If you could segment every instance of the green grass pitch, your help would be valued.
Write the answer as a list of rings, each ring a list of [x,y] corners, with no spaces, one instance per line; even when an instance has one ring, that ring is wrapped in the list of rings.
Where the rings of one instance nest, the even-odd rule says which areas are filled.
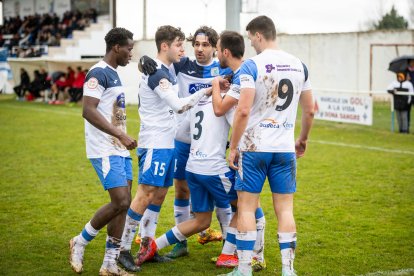
[[[321,121],[315,121],[305,157],[298,160],[298,191],[295,196],[295,214],[298,230],[298,246],[295,263],[299,275],[360,275],[377,272],[371,275],[389,275],[380,273],[405,269],[405,275],[414,274],[414,134],[404,135],[390,132],[390,114],[388,104],[374,103],[374,125],[370,127]],[[108,195],[104,192],[92,167],[86,158],[84,140],[84,126],[80,107],[54,106],[38,103],[16,102],[12,96],[0,96],[0,150],[1,154],[0,183],[0,275],[73,275],[68,262],[69,253],[68,240],[79,233],[84,225],[99,207],[108,201]],[[140,275],[215,275],[231,271],[216,268],[209,258],[220,254],[221,243],[199,245],[194,237],[189,239],[190,256],[168,264],[144,264]],[[266,229],[265,256],[269,268],[257,275],[280,275],[280,256],[276,237],[277,227],[268,186],[265,186],[261,199],[267,222]],[[87,247],[84,262],[84,275],[97,275],[104,253],[105,228]],[[173,226],[173,189],[170,190],[162,209],[157,231],[157,237]],[[137,138],[139,127],[137,106],[127,106],[128,133]],[[136,189],[137,163],[135,152],[131,152],[134,162],[134,194]],[[213,228],[219,228],[214,218]],[[139,248],[134,244],[134,253]]]

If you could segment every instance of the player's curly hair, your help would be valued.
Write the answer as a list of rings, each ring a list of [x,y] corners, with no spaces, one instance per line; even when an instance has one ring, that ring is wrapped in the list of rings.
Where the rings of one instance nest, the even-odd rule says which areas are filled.
[[[133,39],[133,33],[128,30],[124,28],[118,27],[112,29],[107,33],[105,37],[106,47],[106,51],[107,53],[111,50],[113,46],[118,45],[124,46],[128,44],[128,39],[134,40]]]
[[[169,47],[173,41],[174,41],[177,37],[179,41],[184,41],[185,39],[185,34],[180,30],[182,29],[178,28],[168,25],[163,25],[165,26],[160,26],[157,30],[155,34],[155,40],[158,52],[160,52],[161,48],[161,44],[165,42]]]
[[[218,42],[219,37],[218,33],[212,28],[207,26],[200,26],[202,27],[198,28],[194,34],[194,35],[189,34],[191,35],[187,38],[187,41],[191,42],[193,47],[194,47],[195,41],[195,37],[196,39],[197,35],[202,34],[206,35],[208,38],[209,43],[215,48],[216,48],[217,40]]]

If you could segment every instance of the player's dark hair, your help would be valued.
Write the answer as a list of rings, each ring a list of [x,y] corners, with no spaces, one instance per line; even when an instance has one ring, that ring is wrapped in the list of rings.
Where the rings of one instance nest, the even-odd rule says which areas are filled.
[[[220,43],[221,51],[225,50],[223,49],[228,49],[231,53],[233,57],[238,58],[242,58],[244,54],[245,48],[244,40],[242,36],[238,33],[233,31],[223,31],[220,35]]]
[[[194,46],[197,35],[202,34],[206,35],[208,38],[209,43],[215,48],[219,37],[218,33],[212,28],[207,26],[200,26],[202,27],[198,28],[194,34],[194,35],[189,34],[191,35],[186,40],[192,43],[192,46]]]
[[[155,34],[155,40],[158,52],[160,52],[161,48],[161,44],[165,42],[169,46],[171,45],[174,40],[178,37],[179,40],[185,40],[185,36],[183,32],[182,32],[180,28],[176,28],[172,26],[168,25],[163,25],[165,26],[160,26],[157,30]]]
[[[133,33],[128,30],[124,28],[118,27],[112,29],[107,33],[105,37],[106,47],[106,51],[107,53],[111,50],[113,46],[118,45],[116,44],[123,46],[128,45],[128,39],[134,40],[133,39]]]
[[[253,35],[257,32],[263,35],[266,40],[275,40],[276,38],[276,29],[274,23],[269,17],[265,16],[259,16],[250,21],[246,27],[246,31],[248,31]]]

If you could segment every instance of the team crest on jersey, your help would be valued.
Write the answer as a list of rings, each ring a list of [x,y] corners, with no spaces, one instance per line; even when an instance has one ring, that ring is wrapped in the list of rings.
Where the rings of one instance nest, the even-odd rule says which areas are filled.
[[[218,76],[219,74],[219,68],[218,67],[215,67],[211,68],[211,75],[214,76]]]
[[[169,89],[170,85],[170,82],[165,78],[164,78],[160,80],[159,83],[159,87],[163,90],[165,91]]]
[[[192,94],[193,94],[198,91],[202,89],[211,87],[211,84],[203,83],[193,83],[189,85],[189,93]]]
[[[87,87],[90,89],[96,89],[98,85],[98,80],[96,78],[92,77],[88,80],[87,85]]]
[[[117,107],[124,108],[125,108],[125,97],[124,93],[120,93],[122,94],[118,95],[116,102]]]

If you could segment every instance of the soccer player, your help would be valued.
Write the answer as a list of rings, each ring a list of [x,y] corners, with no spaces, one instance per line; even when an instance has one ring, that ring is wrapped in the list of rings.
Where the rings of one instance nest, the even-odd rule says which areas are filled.
[[[214,59],[217,41],[219,36],[215,30],[206,26],[202,26],[195,31],[194,35],[186,39],[191,42],[194,49],[195,61],[187,57],[181,59],[179,63],[174,63],[171,69],[177,76],[179,91],[179,97],[187,97],[191,95],[202,88],[211,87],[211,81],[217,76],[229,75],[232,71],[228,68],[223,69],[219,67],[219,62]],[[175,190],[174,213],[176,225],[189,219],[190,217],[190,193],[185,176],[185,168],[189,156],[191,139],[189,131],[184,129],[182,122],[186,114],[178,114],[177,119],[178,123],[177,132],[175,138],[175,161],[174,184]],[[228,203],[226,206],[218,205],[216,209],[216,214],[223,232],[223,228],[227,227],[230,221],[231,211],[230,205]],[[165,255],[168,257],[175,258],[188,255],[187,241],[183,240],[175,245],[172,251]],[[221,235],[209,228],[198,236],[199,243],[204,244],[210,241],[221,240]],[[140,225],[141,236],[145,236],[147,226],[142,222],[146,220],[147,215],[145,213]],[[143,70],[146,75],[152,72]]]
[[[217,44],[217,56],[220,62],[220,66],[224,68],[231,68],[233,72],[232,83],[228,91],[223,98],[221,94],[220,84],[224,81],[221,77],[217,77],[212,81],[213,89],[212,100],[214,112],[216,116],[224,116],[236,106],[240,97],[240,81],[239,76],[245,47],[243,38],[239,33],[231,31],[225,31],[221,34]],[[227,237],[221,253],[216,262],[216,266],[221,267],[235,267],[238,263],[238,258],[234,254],[236,247],[236,238],[235,240],[237,221],[237,211],[227,229]],[[257,234],[257,238],[254,247],[254,255],[252,261],[252,269],[257,272],[267,267],[264,258],[264,244],[265,218],[262,208],[258,207],[255,213]]]
[[[158,52],[157,57],[157,71],[152,75],[144,76],[140,84],[139,95],[139,112],[141,123],[137,153],[139,161],[139,185],[135,196],[127,213],[124,232],[122,238],[122,250],[119,261],[126,269],[136,271],[130,251],[135,230],[148,206],[153,211],[152,222],[154,234],[157,216],[168,189],[172,184],[174,168],[174,139],[176,127],[175,113],[182,113],[193,107],[203,96],[211,94],[211,89],[202,89],[185,98],[178,98],[178,86],[176,78],[168,69],[173,62],[178,62],[184,53],[183,44],[185,37],[180,29],[168,25],[159,27],[155,35],[155,40]],[[150,249],[154,240],[150,237],[144,237],[141,242],[141,246],[137,256],[137,265],[142,258],[153,257]],[[158,205],[154,205],[154,198],[158,201]]]
[[[232,117],[230,111],[226,116],[220,117],[215,116],[211,97],[203,97],[194,108],[188,111],[188,122],[182,122],[183,130],[185,125],[190,131],[191,137],[190,152],[186,167],[186,177],[190,191],[192,200],[192,209],[194,213],[194,217],[178,224],[160,237],[156,239],[155,245],[150,248],[154,251],[185,240],[192,235],[206,229],[210,226],[215,202],[217,206],[225,206],[237,198],[234,188],[234,171],[230,170],[225,159],[228,134]],[[144,258],[140,259],[140,263],[150,259],[153,252]],[[226,228],[224,228],[222,233],[226,233]],[[227,224],[231,221],[229,217]]]
[[[126,116],[124,91],[119,77],[116,70],[117,66],[126,66],[131,58],[133,46],[133,33],[123,28],[114,28],[105,35],[106,49],[105,58],[90,69],[85,80],[83,102],[83,116],[85,120],[86,152],[104,188],[109,194],[111,201],[100,208],[86,225],[79,235],[70,240],[70,263],[73,270],[78,273],[83,272],[83,258],[86,245],[97,235],[99,230],[107,225],[106,249],[103,263],[98,275],[130,275],[116,265],[116,260],[120,251],[121,238],[127,210],[130,204],[131,196],[130,191],[132,183],[132,166],[129,151],[137,147],[137,141],[126,134]]]
[[[294,255],[296,246],[296,228],[293,212],[293,194],[296,190],[296,159],[304,155],[310,130],[313,120],[313,99],[306,66],[297,58],[277,48],[275,26],[272,20],[265,16],[259,16],[250,21],[246,28],[250,40],[258,55],[244,62],[240,70],[240,97],[234,118],[232,135],[230,144],[229,163],[231,167],[238,170],[235,187],[238,192],[238,217],[236,241],[239,261],[238,267],[227,275],[252,275],[251,261],[257,233],[254,213],[258,206],[259,196],[267,176],[271,188],[274,208],[278,223],[278,239],[281,251],[283,276],[296,275],[293,268]],[[298,103],[302,106],[301,129],[298,140],[294,141],[294,129]]]

